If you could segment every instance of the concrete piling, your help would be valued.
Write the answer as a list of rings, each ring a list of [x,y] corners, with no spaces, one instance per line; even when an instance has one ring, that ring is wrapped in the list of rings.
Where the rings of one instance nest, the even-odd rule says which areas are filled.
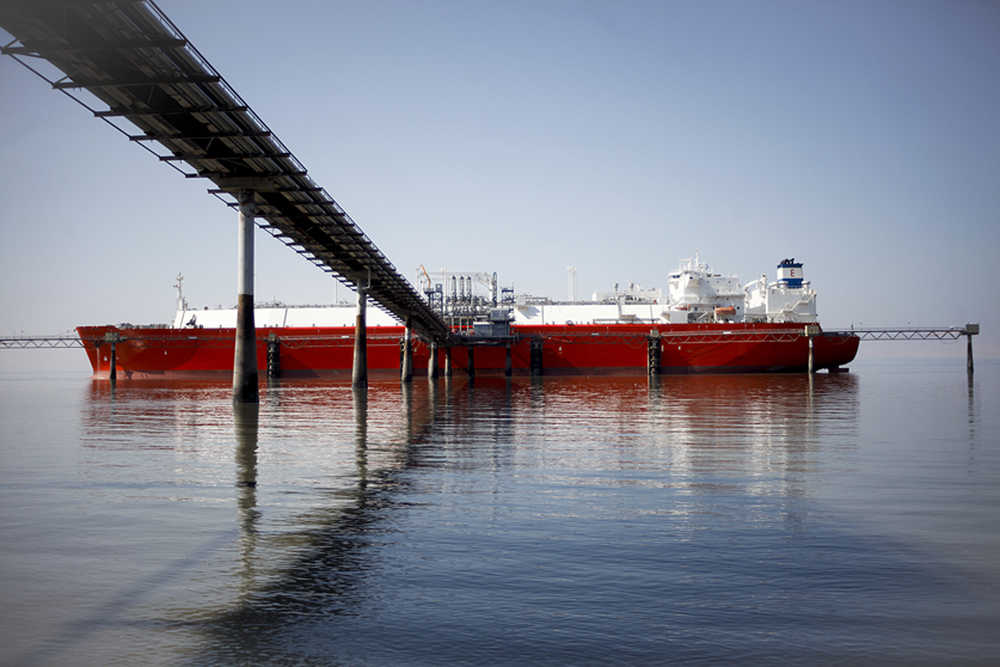
[[[109,379],[112,386],[115,386],[117,377],[116,368],[117,364],[116,349],[116,340],[112,337],[110,344],[110,356]]]
[[[814,365],[814,339],[820,332],[820,327],[816,324],[809,324],[804,326],[804,334],[807,339],[808,343],[807,372],[810,375],[814,374],[815,370]]]
[[[427,376],[431,379],[436,379],[438,376],[438,344],[433,341],[429,343],[429,354]]]
[[[406,383],[411,381],[413,372],[412,365],[412,341],[411,318],[406,318],[404,333],[402,344],[401,371],[401,382]]]
[[[973,346],[972,348],[972,334],[966,334],[967,340],[967,371],[970,375],[974,373]]]
[[[368,379],[367,356],[366,306],[368,290],[368,284],[359,279],[356,284],[357,300],[357,309],[355,329],[355,338],[352,373],[352,386],[357,387],[367,386]]]
[[[980,334],[980,325],[977,323],[967,323],[963,329],[967,339],[967,373],[971,376],[974,372],[974,362],[973,355],[972,336]]]
[[[238,295],[233,377],[233,401],[258,403],[258,376],[255,335],[253,286],[254,270],[254,224],[255,210],[253,192],[245,191],[239,194],[237,269]]]
[[[537,376],[543,374],[543,350],[544,340],[539,336],[535,336],[530,339],[529,368],[530,375]]]

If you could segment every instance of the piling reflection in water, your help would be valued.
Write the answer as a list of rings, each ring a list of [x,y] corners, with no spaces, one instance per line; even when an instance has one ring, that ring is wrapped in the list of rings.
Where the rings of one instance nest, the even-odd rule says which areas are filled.
[[[858,446],[861,408],[857,375],[679,376],[579,378],[444,378],[412,383],[372,382],[366,390],[352,389],[348,382],[298,381],[264,388],[260,406],[231,406],[225,383],[119,384],[114,399],[96,382],[84,418],[87,446],[167,449],[176,452],[178,480],[235,478],[238,535],[233,555],[240,576],[221,581],[203,610],[165,607],[168,623],[182,624],[194,616],[204,639],[197,661],[245,662],[324,658],[391,663],[413,655],[396,655],[380,643],[383,631],[417,657],[461,661],[463,657],[444,645],[456,626],[506,644],[509,653],[498,653],[460,633],[450,641],[472,647],[467,659],[490,662],[508,654],[531,661],[552,653],[568,660],[601,654],[587,638],[603,622],[623,637],[654,647],[664,627],[683,628],[697,642],[712,642],[692,622],[714,605],[719,615],[706,621],[710,628],[735,612],[779,614],[790,598],[794,612],[808,618],[810,576],[825,580],[804,555],[789,584],[778,579],[788,572],[768,563],[771,549],[836,544],[836,552],[858,548],[851,565],[831,565],[854,585],[879,586],[882,569],[910,582],[930,576],[895,558],[899,547],[876,547],[826,528],[817,533],[816,482],[851,458]],[[486,600],[534,624],[527,634]],[[978,419],[972,385],[968,386],[970,439]],[[546,632],[553,628],[577,638],[576,650]],[[743,589],[739,581],[767,578],[769,589]],[[741,553],[754,565],[747,572],[732,563]],[[444,631],[440,642],[423,636]]]
[[[996,560],[997,451],[996,366],[983,363],[971,385],[962,368],[905,364],[856,375],[682,376],[615,378],[486,377],[374,383],[359,393],[345,380],[262,383],[259,407],[232,404],[229,382],[154,382],[121,377],[113,393],[105,382],[69,378],[61,384],[15,378],[0,386],[5,470],[2,498],[8,648],[2,659],[15,664],[106,664],[143,654],[164,662],[397,664],[680,661],[763,662],[793,655],[803,662],[960,661],[997,654]]]
[[[371,392],[352,390],[349,407],[317,392],[304,401],[308,409],[343,416],[350,410],[356,468],[354,488],[343,487],[318,494],[316,507],[291,522],[309,530],[297,539],[299,557],[284,564],[271,559],[267,585],[245,600],[238,610],[215,620],[224,655],[240,648],[229,642],[237,628],[254,628],[256,651],[262,638],[301,622],[302,618],[350,613],[351,607],[367,604],[366,580],[377,569],[378,547],[392,523],[391,512],[402,509],[397,500],[413,491],[405,471],[430,467],[480,470],[496,474],[528,464],[530,459],[550,456],[549,445],[567,448],[554,456],[573,458],[555,464],[547,477],[571,495],[573,486],[587,470],[670,470],[669,478],[656,483],[688,488],[696,495],[728,489],[792,497],[806,495],[802,473],[812,466],[819,426],[850,437],[851,426],[837,425],[855,412],[855,379],[851,376],[762,378],[750,375],[719,378],[664,378],[640,379],[608,378],[546,382],[536,379],[477,378],[475,384],[459,388],[440,381],[372,387]],[[392,435],[394,421],[384,408],[394,392],[398,392],[403,432]],[[698,515],[696,498],[664,509],[676,516]],[[737,476],[729,480],[706,480],[706,473]],[[792,523],[802,520],[792,508],[785,508]],[[373,467],[368,448],[373,447],[380,459]],[[307,423],[301,436],[318,437]],[[487,473],[493,492],[501,485]],[[586,444],[575,447],[571,433]],[[331,503],[324,508],[321,498],[327,493]],[[546,469],[532,460],[529,468]],[[818,406],[824,415],[815,419]]]
[[[233,418],[236,447],[236,472],[237,504],[239,516],[241,550],[241,558],[243,566],[243,580],[239,597],[245,601],[251,594],[255,585],[254,562],[257,533],[257,524],[261,514],[257,508],[256,490],[257,484],[257,456],[259,421],[259,403],[233,402]]]
[[[391,418],[392,385],[375,385],[366,390],[355,388],[339,398],[349,398],[350,403],[337,402],[336,386],[328,397],[311,393],[324,387],[313,388],[306,402],[310,410],[332,414],[334,419],[349,417],[352,437],[328,442],[329,446],[353,445],[355,468],[352,475],[341,469],[337,479],[354,483],[318,490],[313,505],[284,524],[280,540],[258,550],[259,583],[249,596],[238,601],[235,609],[220,615],[207,624],[217,642],[205,652],[205,659],[257,661],[281,648],[280,634],[308,619],[343,615],[370,596],[365,583],[375,565],[371,545],[388,529],[381,525],[395,505],[395,497],[407,483],[396,476],[399,471],[423,465],[417,448],[426,443],[435,412],[435,389],[415,390],[407,383],[398,388],[403,420]],[[307,424],[298,437],[323,438],[323,427],[310,428]],[[390,420],[371,425],[369,403],[376,403],[379,420]],[[369,432],[376,433],[375,452],[370,456]]]
[[[361,461],[365,461],[370,428],[381,443],[395,442],[391,451],[379,444],[383,467],[406,466],[405,446],[417,445],[443,416],[440,455],[450,455],[449,443],[466,445],[460,456],[465,462],[482,452],[484,442],[511,450],[533,449],[532,444],[569,436],[615,446],[668,447],[671,465],[696,460],[700,452],[716,452],[725,447],[777,456],[815,446],[818,428],[851,430],[857,405],[855,376],[738,376],[656,376],[645,378],[528,379],[486,378],[408,384],[376,383],[365,393],[336,383],[302,382],[264,391],[265,400],[259,418],[264,434],[281,432],[283,441],[296,438],[321,439],[327,447],[338,447],[349,434]],[[154,429],[147,446],[168,447],[174,431],[173,445],[181,450],[194,447],[205,426],[222,426],[229,410],[215,402],[221,384],[208,382],[121,384],[117,389],[118,403],[129,403],[128,410],[116,410],[111,403],[107,383],[93,382],[84,420],[92,443],[105,434],[109,443],[125,426]],[[236,434],[246,434],[253,419],[249,413],[233,412]],[[588,446],[578,453],[581,463],[591,456],[601,459],[609,450]],[[974,420],[972,394],[970,385],[970,419]]]
[[[548,442],[573,458],[576,467],[606,466],[611,452],[624,456],[617,466],[669,466],[672,475],[692,474],[719,464],[721,452],[730,452],[729,464],[742,463],[747,474],[760,467],[810,466],[809,451],[817,446],[820,429],[849,443],[857,410],[856,377],[848,374],[816,376],[658,376],[635,378],[491,378],[432,380],[425,383],[376,383],[366,392],[335,383],[303,381],[264,389],[263,415],[237,410],[232,413],[238,445],[239,483],[251,498],[256,482],[247,475],[256,475],[256,438],[259,427],[267,434],[282,433],[282,442],[301,438],[323,442],[324,456],[347,441],[354,444],[356,469],[328,471],[337,479],[363,480],[369,476],[368,431],[375,428],[377,470],[397,470],[413,465],[448,465],[458,459],[465,465],[494,467],[524,456],[537,456]],[[119,384],[117,401],[130,403],[130,410],[115,410],[107,383],[93,382],[85,423],[89,426],[88,442],[110,446],[123,428],[156,429],[144,446],[188,451],[199,448],[196,438],[206,435],[204,426],[222,426],[227,408],[215,402],[221,383],[206,382]],[[638,447],[651,459],[629,461],[626,454]],[[442,420],[431,447],[424,446],[435,424]],[[414,457],[414,446],[427,456],[425,461]],[[970,421],[974,421],[970,385]],[[587,445],[575,448],[573,440]],[[392,409],[394,394],[399,407]]]
[[[363,491],[367,482],[367,435],[368,413],[368,398],[366,389],[352,387],[355,434],[355,445],[358,474],[358,486]]]

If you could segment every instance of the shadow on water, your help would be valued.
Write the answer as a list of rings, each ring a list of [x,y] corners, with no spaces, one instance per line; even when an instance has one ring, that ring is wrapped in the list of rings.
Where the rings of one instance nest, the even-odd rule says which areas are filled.
[[[393,499],[408,483],[399,473],[426,465],[421,456],[420,446],[429,440],[441,404],[446,398],[438,380],[425,386],[397,385],[403,418],[391,417],[389,441],[378,443],[380,450],[391,448],[391,455],[372,467],[369,456],[369,391],[351,389],[355,475],[355,488],[327,490],[331,503],[310,510],[308,518],[300,517],[294,524],[310,528],[292,540],[287,535],[282,539],[299,545],[296,558],[260,578],[254,568],[256,510],[254,506],[255,485],[244,487],[240,502],[244,569],[242,593],[234,609],[197,624],[201,631],[213,636],[212,644],[195,662],[210,660],[254,662],[282,652],[275,644],[275,635],[306,617],[349,615],[353,606],[368,595],[363,580],[373,566],[372,540],[386,531],[378,525],[398,503]],[[255,466],[258,441],[256,410],[250,409],[236,423],[238,472],[243,480]],[[374,389],[381,399],[387,391],[385,386]]]
[[[261,425],[260,404],[230,404],[227,383],[197,380],[125,382],[115,387],[104,381],[91,381],[81,417],[83,447],[105,452],[173,451],[184,454],[185,442],[221,428],[231,419],[234,447],[239,556],[241,564],[237,610],[208,625],[217,629],[225,639],[227,661],[237,652],[253,662],[256,648],[279,619],[290,620],[309,612],[338,613],[361,595],[351,574],[367,570],[363,554],[373,525],[392,504],[391,495],[400,485],[393,472],[422,464],[416,448],[427,439],[440,402],[447,402],[436,383],[416,389],[406,384],[400,390],[403,419],[391,416],[388,464],[370,471],[368,460],[369,394],[353,389],[351,406],[357,487],[349,492],[354,501],[344,506],[345,488],[331,490],[329,507],[315,510],[312,517],[295,525],[327,526],[299,536],[311,546],[276,583],[269,563],[259,572],[260,525],[262,514],[258,507],[258,455]],[[130,614],[156,595],[158,590],[184,579],[233,541],[233,532],[225,531],[195,549],[123,587],[91,613],[59,627],[58,640],[20,654],[17,664],[46,664],[71,654],[79,645],[117,625],[130,625]],[[270,413],[283,409],[281,383],[269,383],[265,407]],[[166,619],[149,627],[204,628],[201,620],[182,621]],[[292,390],[324,388],[337,389],[337,384],[300,382],[285,385]],[[112,485],[128,488],[149,484],[127,478]],[[330,398],[320,399],[308,408],[329,408]],[[386,385],[375,389],[380,396],[388,393]],[[301,410],[301,401],[285,401]],[[195,610],[185,605],[185,615]]]
[[[633,432],[642,439],[661,438],[689,452],[691,468],[712,468],[719,447],[746,447],[744,430],[735,436],[712,426],[714,417],[728,414],[757,425],[760,431],[750,434],[752,443],[784,451],[781,467],[786,475],[784,495],[804,496],[800,471],[809,461],[794,461],[817,447],[817,422],[810,414],[821,404],[828,414],[847,416],[856,412],[856,379],[848,376],[825,377],[815,384],[801,376],[733,376],[722,378],[651,378],[647,382],[629,378],[546,379],[475,378],[474,382],[448,380],[400,385],[402,420],[372,424],[367,392],[352,391],[353,441],[357,474],[351,502],[345,505],[343,488],[331,497],[330,509],[314,509],[312,519],[296,523],[314,527],[296,542],[307,541],[309,547],[268,577],[255,581],[251,557],[244,556],[246,579],[238,606],[199,625],[213,638],[197,660],[251,661],[309,653],[309,647],[285,645],[289,631],[309,620],[355,615],[357,607],[373,595],[371,577],[378,564],[380,543],[392,532],[392,513],[408,506],[398,499],[411,490],[412,478],[407,471],[453,465],[508,471],[513,466],[515,443],[533,423],[544,430],[547,414],[583,425],[601,415],[615,419],[611,433]],[[256,413],[252,419],[237,422],[237,470],[242,479],[255,467]],[[374,428],[383,434],[387,426],[401,429],[389,437],[394,455],[374,469],[369,464],[369,431]],[[253,549],[252,488],[244,488],[240,503],[244,544]],[[491,444],[473,455],[453,450],[469,439]],[[694,493],[717,491],[721,483],[691,481]],[[794,507],[785,509],[792,522],[802,522]],[[656,432],[665,423],[670,425],[668,437]],[[789,413],[799,412],[805,418],[781,419]],[[458,459],[445,460],[444,453],[450,449]]]
[[[300,391],[309,383],[274,384],[260,405],[232,407],[241,572],[238,598],[230,609],[200,613],[197,621],[166,620],[174,628],[193,627],[207,639],[192,662],[254,663],[322,657],[328,662],[337,637],[303,637],[303,629],[328,622],[327,635],[360,627],[342,622],[371,608],[373,596],[390,595],[376,580],[386,544],[420,535],[396,535],[398,516],[413,506],[414,489],[442,470],[469,470],[496,495],[516,467],[553,497],[585,499],[596,520],[581,525],[574,516],[554,519],[559,531],[546,540],[572,542],[571,525],[591,534],[618,530],[621,518],[588,497],[617,497],[615,489],[654,484],[663,495],[663,522],[654,525],[662,552],[643,553],[641,543],[591,543],[598,561],[616,564],[594,578],[629,570],[631,557],[656,565],[650,576],[676,571],[690,578],[667,587],[655,578],[621,596],[657,598],[661,620],[635,616],[635,627],[618,627],[622,637],[661,633],[648,653],[632,653],[631,658],[707,657],[750,658],[767,654],[767,645],[723,648],[707,645],[697,619],[717,605],[715,621],[731,634],[799,630],[808,620],[838,619],[837,603],[855,587],[877,589],[886,579],[932,582],[937,576],[932,563],[923,568],[907,555],[907,546],[854,535],[829,524],[817,533],[809,487],[834,448],[850,452],[858,447],[858,376],[824,374],[814,378],[803,375],[665,376],[647,378],[461,378],[372,385],[367,393],[329,384],[330,394]],[[296,535],[262,536],[258,452],[272,443],[260,434],[270,419],[285,423],[292,411],[329,416],[326,420],[294,420],[297,435],[335,449],[353,445],[351,485],[313,490],[308,510],[283,525]],[[545,634],[546,624],[558,624],[551,599],[521,613],[538,615],[538,636],[503,636],[498,646],[467,654],[446,636],[421,648],[425,657],[433,644],[443,662],[523,660],[577,661],[608,656],[584,634],[586,619],[558,642]],[[177,422],[193,419],[175,401],[198,401],[217,389],[211,383],[136,387],[121,382],[113,395],[96,385],[86,420],[98,434],[107,434],[106,421],[124,418],[118,411],[122,402],[141,402],[146,412],[177,410]],[[618,613],[619,623],[640,611],[614,596],[586,606],[595,584],[580,584],[574,616],[598,619]],[[371,617],[362,637],[343,637],[347,641],[381,643],[380,619]],[[707,562],[727,567],[742,557],[756,570],[704,573]],[[509,618],[498,618],[493,628],[486,613],[478,630],[485,645]],[[806,629],[799,645],[825,646],[818,630]],[[968,388],[970,438],[977,419],[972,383]],[[471,542],[467,551],[489,563],[489,546]],[[226,421],[219,404],[196,419]],[[463,497],[470,515],[483,516],[476,497]],[[329,433],[333,421],[350,419],[352,429]],[[749,582],[771,582],[744,600]],[[288,543],[284,558],[261,558],[261,549],[279,553]],[[530,570],[534,544],[528,543],[521,554]],[[552,508],[531,509],[535,522]],[[807,653],[824,659],[853,653]],[[426,610],[408,608],[416,624]],[[475,535],[474,519],[447,517],[449,521],[466,521]],[[745,628],[726,627],[743,614]],[[101,446],[113,446],[113,438],[100,437]],[[517,500],[531,507],[532,497]]]

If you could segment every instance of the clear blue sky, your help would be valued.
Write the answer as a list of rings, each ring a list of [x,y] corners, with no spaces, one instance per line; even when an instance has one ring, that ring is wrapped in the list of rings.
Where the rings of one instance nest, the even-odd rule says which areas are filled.
[[[564,297],[567,265],[576,265],[579,295],[629,281],[664,287],[666,273],[697,249],[714,268],[749,281],[788,256],[800,258],[817,291],[821,322],[828,326],[983,323],[977,354],[1000,357],[997,277],[1000,248],[1000,4],[988,2],[351,2],[206,2],[160,0],[162,8],[411,281],[417,266],[497,272],[520,291]],[[208,183],[184,179],[9,59],[0,61],[0,318],[0,333],[54,333],[82,324],[167,322],[174,312],[173,278],[182,271],[193,306],[235,302],[235,214],[205,193]],[[290,303],[326,303],[338,296],[334,281],[259,231],[256,299],[278,298]]]

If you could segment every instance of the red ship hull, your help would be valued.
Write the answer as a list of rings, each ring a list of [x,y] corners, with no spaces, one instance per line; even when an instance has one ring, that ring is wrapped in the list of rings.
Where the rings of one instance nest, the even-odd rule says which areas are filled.
[[[521,375],[532,373],[532,345],[536,370],[546,375],[587,374],[634,374],[647,372],[651,337],[659,351],[659,373],[781,372],[806,371],[808,363],[808,339],[804,334],[804,325],[778,324],[613,324],[607,325],[513,326],[510,342],[510,372]],[[109,376],[111,353],[110,338],[119,337],[114,346],[118,378],[227,376],[233,372],[235,330],[221,329],[98,326],[77,328],[96,377]],[[349,327],[257,328],[257,363],[262,372],[268,367],[268,337],[273,336],[278,342],[280,377],[350,374],[353,361],[354,331]],[[374,327],[367,329],[368,367],[370,374],[399,374],[403,327]],[[455,373],[467,372],[471,355],[475,374],[503,374],[507,365],[506,344],[482,342],[452,346],[452,368]],[[835,369],[855,359],[860,339],[852,335],[814,335],[814,369]],[[413,373],[426,373],[430,349],[420,341],[413,339]],[[444,369],[444,354],[439,354],[439,367]]]

